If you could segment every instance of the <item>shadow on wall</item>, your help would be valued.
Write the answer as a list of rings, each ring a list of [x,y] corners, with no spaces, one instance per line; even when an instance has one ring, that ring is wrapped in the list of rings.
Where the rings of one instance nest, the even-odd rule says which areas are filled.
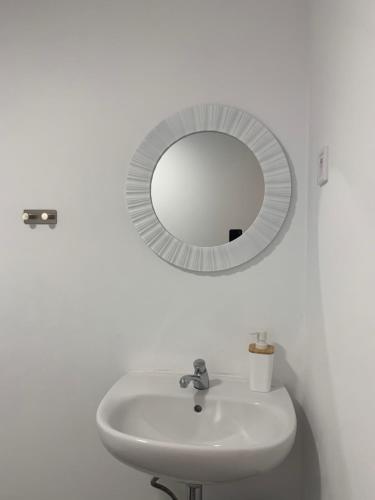
[[[321,480],[321,476],[319,458],[317,446],[310,424],[302,407],[298,403],[294,402],[298,419],[298,424],[300,428],[301,440],[302,470],[301,478],[302,486],[302,500],[321,500],[322,496]]]
[[[297,419],[297,434],[295,446],[291,454],[295,453],[300,464],[292,464],[288,466],[293,468],[293,472],[298,475],[300,482],[299,499],[308,500],[321,500],[321,478],[318,451],[311,427],[302,406],[293,398]],[[275,343],[277,354],[275,357],[274,372],[275,380],[287,387],[290,394],[295,394],[297,389],[298,378],[295,372],[287,361],[286,350],[282,345]],[[308,478],[308,486],[305,485]],[[283,494],[278,491],[278,495]],[[293,477],[290,479],[296,481]],[[279,497],[284,499],[284,496]]]
[[[308,312],[307,316],[308,336],[309,343],[306,347],[309,357],[306,361],[307,366],[303,383],[303,406],[301,424],[301,428],[303,436],[302,446],[303,468],[302,466],[303,500],[327,500],[331,499],[349,500],[353,498],[342,448],[342,442],[331,368],[328,353],[327,338],[328,332],[326,326],[324,311],[324,298],[321,285],[321,267],[319,253],[319,230],[320,192],[312,201],[310,209],[310,236],[308,262]],[[335,472],[335,478],[330,477],[330,483],[337,483],[334,491],[329,490],[325,479],[328,469]]]
[[[277,384],[284,385],[288,390],[290,394],[296,394],[297,386],[298,382],[298,378],[295,372],[287,360],[286,350],[281,344],[274,342],[276,353],[274,359],[273,379]]]

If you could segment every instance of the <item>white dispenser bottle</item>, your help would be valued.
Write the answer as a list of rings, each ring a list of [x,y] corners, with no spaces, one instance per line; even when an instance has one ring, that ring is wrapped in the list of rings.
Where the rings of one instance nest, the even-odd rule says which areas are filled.
[[[269,392],[271,388],[272,373],[273,369],[274,350],[274,346],[267,343],[267,332],[256,333],[256,342],[249,345],[249,378],[250,388],[252,391],[263,392]]]

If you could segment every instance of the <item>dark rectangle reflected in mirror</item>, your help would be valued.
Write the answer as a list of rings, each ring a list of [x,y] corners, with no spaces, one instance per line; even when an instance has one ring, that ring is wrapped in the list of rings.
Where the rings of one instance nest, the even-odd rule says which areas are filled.
[[[230,242],[236,239],[242,235],[243,233],[242,229],[230,229],[229,232],[229,242]]]

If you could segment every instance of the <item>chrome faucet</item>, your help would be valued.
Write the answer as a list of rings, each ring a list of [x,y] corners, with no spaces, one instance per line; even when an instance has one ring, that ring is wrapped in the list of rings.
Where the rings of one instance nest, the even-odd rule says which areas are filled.
[[[193,382],[194,388],[200,390],[207,390],[209,387],[209,378],[205,362],[203,359],[196,359],[193,364],[194,368],[194,375],[185,375],[181,377],[179,383],[181,388],[186,388],[190,382]]]

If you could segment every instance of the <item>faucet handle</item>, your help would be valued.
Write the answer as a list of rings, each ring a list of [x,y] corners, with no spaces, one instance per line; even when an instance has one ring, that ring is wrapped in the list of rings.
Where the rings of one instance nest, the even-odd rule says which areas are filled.
[[[193,364],[195,370],[195,374],[201,374],[206,372],[207,371],[206,364],[204,359],[196,359]]]

